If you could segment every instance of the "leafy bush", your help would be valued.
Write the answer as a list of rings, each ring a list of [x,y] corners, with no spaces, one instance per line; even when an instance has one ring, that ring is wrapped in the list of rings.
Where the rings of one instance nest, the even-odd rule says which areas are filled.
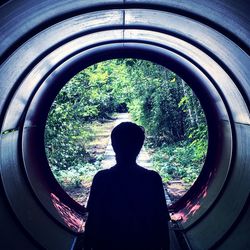
[[[168,144],[164,144],[160,147],[153,148],[152,160],[154,168],[159,172],[162,177],[164,182],[175,179],[182,179],[186,184],[191,184],[195,181],[199,174],[204,163],[206,155],[207,149],[207,137],[206,128],[201,131],[199,129],[195,130],[189,135],[196,138],[191,141],[185,141],[178,143],[170,145]],[[150,147],[150,144],[147,145]]]

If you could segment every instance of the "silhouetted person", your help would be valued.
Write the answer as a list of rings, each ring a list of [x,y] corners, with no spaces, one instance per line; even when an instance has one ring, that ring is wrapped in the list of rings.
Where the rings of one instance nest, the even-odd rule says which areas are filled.
[[[154,171],[145,169],[136,164],[136,159],[142,147],[145,137],[143,129],[134,123],[128,122],[124,122],[114,128],[111,134],[112,145],[116,155],[117,164],[112,168],[100,171],[95,176],[93,182],[87,207],[88,213],[88,218],[86,223],[85,240],[85,245],[84,249],[103,250],[162,250],[169,249],[169,241],[168,222],[170,218],[167,207],[161,177]]]

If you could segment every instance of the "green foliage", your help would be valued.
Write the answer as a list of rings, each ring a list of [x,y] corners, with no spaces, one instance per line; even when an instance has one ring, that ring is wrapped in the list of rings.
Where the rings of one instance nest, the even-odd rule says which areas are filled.
[[[49,163],[56,178],[64,187],[79,186],[83,183],[90,181],[93,176],[101,167],[101,155],[99,159],[87,149],[96,136],[91,126],[94,121],[110,118],[112,113],[129,111],[134,121],[145,127],[147,134],[147,145],[152,151],[153,163],[156,170],[160,172],[164,180],[179,178],[191,183],[199,173],[205,158],[207,147],[207,130],[205,117],[198,100],[191,90],[179,76],[163,67],[147,61],[132,59],[118,59],[101,62],[91,66],[80,72],[65,85],[56,98],[51,108],[45,131],[45,147]]]
[[[101,170],[101,159],[100,159],[98,160],[97,160],[93,163],[81,163],[81,165],[74,165],[65,170],[61,169],[62,170],[54,170],[53,173],[57,180],[61,185],[62,187],[67,188],[81,187],[83,185],[87,185],[91,182],[94,175],[100,170]]]
[[[177,107],[183,95],[183,92],[180,85],[179,86],[180,79],[177,75],[161,66],[152,63],[147,61],[138,61],[129,69],[134,91],[133,90],[134,95],[132,100],[128,106],[134,120],[138,122],[145,127],[150,136],[151,139],[156,146],[160,146],[163,142],[172,143],[177,142],[183,139],[185,135],[183,124],[183,120],[185,119],[186,115],[181,108]]]
[[[200,172],[205,159],[207,147],[207,140],[198,140],[198,139],[189,144],[187,141],[182,142],[172,145],[163,145],[160,147],[154,149],[153,157],[152,158],[155,169],[160,173],[162,177],[165,182],[175,179],[182,179],[186,183],[190,184],[194,182],[198,176]],[[202,149],[199,145],[203,144]]]

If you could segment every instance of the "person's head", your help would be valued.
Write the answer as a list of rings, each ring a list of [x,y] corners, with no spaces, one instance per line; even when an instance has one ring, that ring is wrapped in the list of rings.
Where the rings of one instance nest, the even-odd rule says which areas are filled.
[[[118,163],[135,162],[144,142],[145,136],[144,129],[134,123],[130,122],[123,122],[116,126],[113,130],[111,134],[111,140],[113,148],[116,154],[116,159]]]

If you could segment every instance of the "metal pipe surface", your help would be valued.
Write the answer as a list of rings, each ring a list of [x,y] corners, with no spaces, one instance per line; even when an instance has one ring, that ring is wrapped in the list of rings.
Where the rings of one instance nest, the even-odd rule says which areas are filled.
[[[207,158],[200,176],[184,197],[173,205],[172,209],[182,214],[184,219],[179,223],[179,233],[186,239],[191,249],[250,249],[250,212],[249,208],[250,174],[249,164],[250,160],[250,58],[250,20],[248,12],[250,5],[249,1],[217,0],[213,1],[197,0],[182,1],[160,0],[86,0],[82,1],[61,0],[6,1],[0,5],[0,90],[1,94],[0,103],[1,150],[0,155],[0,209],[1,249],[73,249],[76,241],[81,233],[75,225],[59,212],[63,209],[79,220],[80,216],[86,210],[69,197],[55,180],[50,170],[46,157],[43,141],[44,129],[48,113],[54,98],[67,81],[78,72],[94,63],[108,59],[130,57],[149,60],[160,64],[179,74],[191,87],[199,98],[208,122],[209,142]]]

